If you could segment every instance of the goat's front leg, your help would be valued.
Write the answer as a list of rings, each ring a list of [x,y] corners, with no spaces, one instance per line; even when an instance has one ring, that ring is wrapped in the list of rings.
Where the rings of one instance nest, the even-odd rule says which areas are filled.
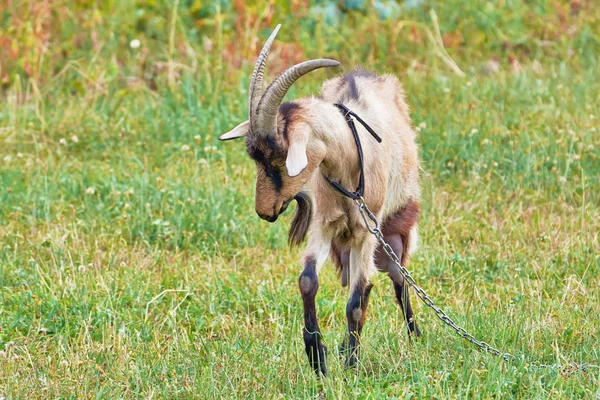
[[[326,365],[326,348],[322,343],[322,338],[316,314],[315,299],[319,287],[318,278],[318,273],[328,254],[330,245],[328,244],[319,244],[311,246],[310,243],[307,249],[307,254],[304,258],[304,269],[299,278],[299,286],[303,301],[304,315],[304,323],[303,336],[305,344],[305,349],[311,365],[317,374],[321,373],[325,376],[327,372]]]
[[[360,246],[352,247],[350,254],[350,297],[346,309],[348,328],[345,344],[343,350],[346,354],[346,359],[345,364],[347,368],[354,367],[358,361],[359,345],[360,335],[365,321],[369,295],[372,287],[369,279],[375,269],[373,258],[373,254],[375,245],[373,236],[367,235]]]

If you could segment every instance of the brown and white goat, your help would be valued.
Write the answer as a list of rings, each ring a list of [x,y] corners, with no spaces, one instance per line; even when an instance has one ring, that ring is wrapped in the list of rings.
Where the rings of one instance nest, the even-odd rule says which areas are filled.
[[[349,188],[355,188],[359,179],[359,163],[356,146],[345,117],[333,103],[342,103],[362,118],[384,141],[378,144],[362,126],[357,126],[364,154],[365,202],[381,222],[385,238],[406,266],[417,244],[418,201],[420,196],[418,151],[401,85],[393,75],[380,76],[359,70],[327,81],[323,84],[320,96],[304,98],[282,103],[283,97],[294,82],[303,75],[317,68],[339,66],[337,61],[322,59],[307,61],[291,67],[274,80],[263,93],[263,76],[269,50],[280,27],[278,25],[265,44],[255,64],[249,91],[249,120],[220,137],[222,141],[246,136],[247,153],[255,161],[257,169],[255,207],[257,214],[264,220],[274,222],[294,198],[299,203],[289,231],[289,243],[299,245],[308,234],[308,242],[303,258],[303,270],[298,280],[304,307],[304,342],[309,360],[316,372],[326,374],[325,355],[326,351],[316,317],[315,298],[318,288],[318,274],[328,256],[337,267],[343,286],[349,285],[350,296],[346,309],[348,328],[346,339],[340,350],[346,355],[346,367],[354,366],[358,359],[358,341],[365,319],[369,294],[372,287],[369,279],[375,271],[387,272],[393,283],[395,294],[407,320],[409,334],[419,335],[408,295],[408,289],[398,268],[389,260],[376,240],[367,230],[355,202],[334,190],[325,176]]]

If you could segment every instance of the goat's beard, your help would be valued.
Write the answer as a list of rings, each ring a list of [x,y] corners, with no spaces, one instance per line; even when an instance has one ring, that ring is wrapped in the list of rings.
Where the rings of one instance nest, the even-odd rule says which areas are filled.
[[[299,246],[304,240],[312,219],[312,200],[308,192],[302,191],[297,194],[293,197],[297,201],[297,206],[294,217],[291,223],[288,238],[288,242],[290,246]]]

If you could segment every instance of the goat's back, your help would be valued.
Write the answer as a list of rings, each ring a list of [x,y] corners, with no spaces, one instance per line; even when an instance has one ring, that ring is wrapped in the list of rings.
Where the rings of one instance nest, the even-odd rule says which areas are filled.
[[[320,97],[327,102],[344,104],[359,115],[364,120],[382,137],[383,143],[379,144],[368,138],[368,134],[360,135],[367,138],[362,141],[365,157],[365,172],[367,180],[373,191],[370,195],[377,196],[382,194],[380,188],[385,187],[383,217],[390,215],[406,205],[410,200],[418,201],[420,194],[418,179],[419,172],[418,149],[415,141],[416,135],[411,127],[411,123],[403,89],[397,78],[391,74],[378,75],[362,70],[357,70],[343,76],[330,79],[323,84]],[[364,131],[361,125],[357,124],[358,131]]]

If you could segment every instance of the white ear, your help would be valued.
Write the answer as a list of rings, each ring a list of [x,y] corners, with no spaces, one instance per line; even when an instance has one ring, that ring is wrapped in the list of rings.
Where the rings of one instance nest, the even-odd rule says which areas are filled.
[[[246,136],[248,134],[249,130],[249,121],[245,121],[237,126],[235,128],[219,137],[219,140],[223,141],[228,140],[234,139]]]
[[[309,135],[306,133],[294,135],[293,139],[291,138],[288,149],[288,153],[286,161],[287,174],[291,177],[299,175],[306,167],[308,163],[306,149]]]

